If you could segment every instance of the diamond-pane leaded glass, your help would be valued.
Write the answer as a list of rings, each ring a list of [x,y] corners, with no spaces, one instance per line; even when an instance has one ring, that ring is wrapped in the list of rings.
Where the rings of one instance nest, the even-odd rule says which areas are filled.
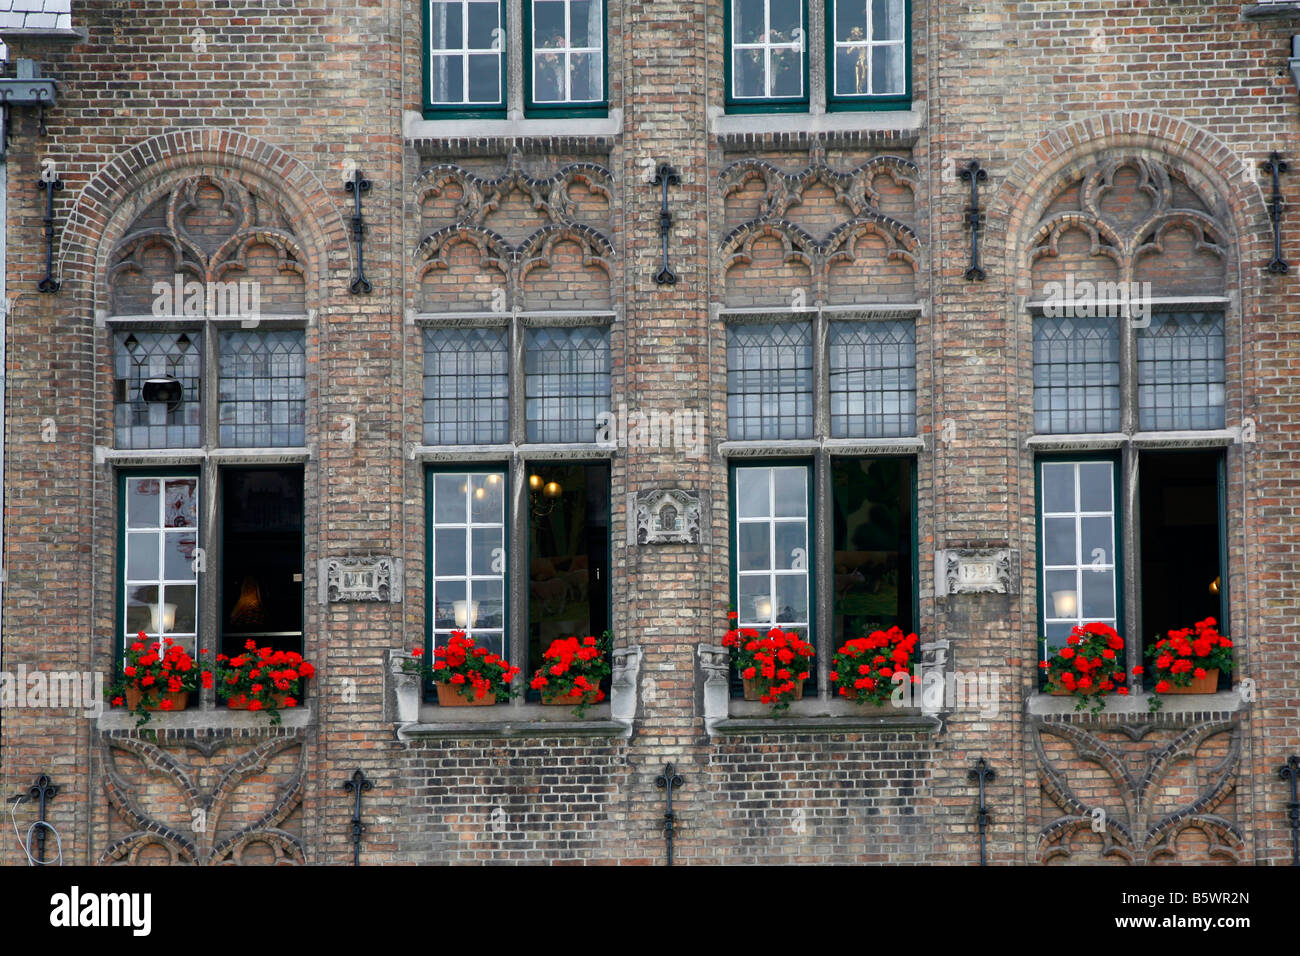
[[[220,422],[220,444],[225,447],[299,447],[305,445],[305,414],[306,400],[304,332],[299,329],[220,332],[219,418]]]
[[[1224,315],[1218,312],[1158,313],[1153,316],[1149,327],[1138,331],[1138,379],[1139,425],[1141,430],[1211,429],[1224,428],[1225,422]]]
[[[526,429],[528,442],[592,442],[596,441],[597,417],[610,410],[610,357],[608,328],[529,328],[526,335]]]
[[[742,325],[729,328],[727,349],[729,437],[734,440],[761,440],[810,438],[813,429],[811,325],[807,323],[787,323]]]
[[[1118,318],[1113,317],[1041,317],[1034,320],[1034,387],[1035,431],[1039,434],[1069,434],[1115,432],[1120,430],[1120,343]]]
[[[117,334],[114,340],[115,416],[115,446],[124,449],[171,448],[194,448],[200,446],[200,420],[201,332],[190,330],[174,332],[155,332],[141,331]],[[176,402],[145,402],[141,387],[150,379],[176,379],[181,385],[181,399]]]
[[[865,323],[833,322],[830,326],[830,369],[831,435],[836,438],[894,437],[914,435],[916,430],[915,329],[909,320]]]
[[[426,445],[502,443],[508,440],[509,411],[508,406],[508,336],[505,328],[485,329],[426,329],[424,335],[423,441]]]

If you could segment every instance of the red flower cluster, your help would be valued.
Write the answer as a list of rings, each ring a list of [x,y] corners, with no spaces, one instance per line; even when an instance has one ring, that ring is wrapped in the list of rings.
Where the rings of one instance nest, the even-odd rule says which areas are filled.
[[[1111,626],[1096,621],[1073,627],[1065,645],[1050,658],[1039,663],[1040,668],[1046,671],[1049,690],[1066,692],[1077,698],[1076,711],[1089,707],[1095,714],[1105,707],[1102,695],[1110,691],[1124,696],[1129,693],[1123,661],[1124,641]],[[1134,673],[1141,674],[1141,668],[1135,668]]]
[[[1233,641],[1217,632],[1217,621],[1211,617],[1195,623],[1192,627],[1169,631],[1168,636],[1157,641],[1147,649],[1148,657],[1153,658],[1157,680],[1155,694],[1166,693],[1176,687],[1186,687],[1194,680],[1205,678],[1210,670],[1231,671]]]
[[[259,647],[255,640],[246,640],[244,653],[230,656],[218,653],[217,693],[236,708],[268,712],[274,724],[280,722],[279,708],[299,707],[303,680],[314,676],[314,666],[297,652],[273,650],[269,647]]]
[[[874,631],[867,637],[851,639],[842,646],[833,659],[829,677],[838,695],[858,703],[882,704],[889,699],[896,685],[902,680],[919,681],[919,676],[910,674],[912,658],[916,650],[919,637],[914,633],[906,635],[895,625],[887,631]],[[895,680],[896,675],[903,675],[899,682]]]
[[[811,676],[806,662],[815,656],[815,648],[792,631],[786,632],[774,626],[763,638],[752,628],[728,630],[723,639],[723,646],[731,650],[733,664],[744,679],[758,681],[763,690],[760,699],[765,704],[773,704],[776,711],[787,708],[801,682]]]
[[[519,668],[510,666],[506,660],[479,646],[462,631],[452,631],[447,645],[435,647],[432,664],[418,668],[429,680],[455,685],[461,694],[467,696],[471,693],[479,700],[492,693],[501,698],[515,696],[509,685],[519,672]],[[414,649],[413,654],[418,661],[423,655],[422,649]]]
[[[543,666],[530,681],[530,687],[542,691],[544,700],[551,702],[562,701],[575,704],[574,713],[580,717],[585,716],[586,707],[605,700],[606,695],[599,685],[610,672],[609,657],[613,636],[607,631],[599,638],[594,636],[561,638],[553,640],[543,655]]]
[[[170,637],[150,643],[143,631],[137,633],[137,639],[128,646],[122,669],[122,675],[107,691],[113,706],[124,706],[126,690],[131,689],[141,692],[141,701],[136,710],[143,724],[148,718],[147,706],[171,710],[173,702],[162,695],[196,691],[201,684],[205,687],[212,686],[212,673],[199,667],[183,646]]]

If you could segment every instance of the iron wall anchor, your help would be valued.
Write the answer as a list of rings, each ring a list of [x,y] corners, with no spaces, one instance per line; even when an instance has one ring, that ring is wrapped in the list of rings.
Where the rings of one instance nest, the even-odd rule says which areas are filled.
[[[673,763],[667,762],[663,772],[655,779],[656,788],[666,791],[667,807],[664,816],[663,831],[666,843],[667,865],[673,866],[673,850],[675,830],[675,813],[672,807],[672,794],[675,787],[680,788],[683,784],[683,778],[675,771]]]
[[[986,274],[980,263],[979,237],[984,218],[979,206],[979,183],[988,179],[987,171],[980,164],[978,160],[972,160],[968,166],[961,169],[959,173],[961,180],[970,182],[970,203],[966,210],[965,222],[971,233],[971,258],[969,267],[963,275],[969,281],[982,281],[986,279]]]
[[[1272,179],[1272,198],[1270,204],[1270,214],[1272,223],[1274,240],[1274,256],[1267,266],[1267,271],[1272,274],[1286,274],[1289,270],[1289,266],[1282,256],[1281,231],[1281,222],[1283,210],[1283,200],[1280,189],[1279,174],[1287,171],[1289,167],[1278,152],[1272,152],[1268,161],[1262,164],[1262,168],[1270,170]]]
[[[668,241],[672,220],[672,215],[668,207],[668,185],[680,185],[680,175],[669,165],[661,162],[649,184],[661,187],[661,210],[659,216],[661,238],[662,268],[654,275],[654,281],[660,285],[674,285],[678,276],[671,270],[668,260]]]
[[[361,819],[362,792],[373,789],[373,783],[366,778],[362,770],[358,768],[354,772],[351,778],[343,783],[342,788],[347,792],[355,793],[354,812],[351,821],[351,835],[354,853],[353,866],[360,866],[360,849],[362,835],[366,829]]]
[[[977,761],[974,769],[968,772],[968,779],[979,782],[979,798],[977,819],[979,830],[980,847],[979,851],[980,855],[979,866],[987,866],[986,832],[991,819],[986,802],[985,785],[986,781],[996,780],[996,774],[985,759],[981,757]]]
[[[1287,806],[1289,823],[1292,835],[1292,866],[1300,866],[1300,797],[1297,792],[1297,786],[1300,779],[1300,757],[1292,754],[1285,764],[1278,769],[1279,777],[1290,780],[1290,800]]]
[[[344,184],[345,190],[354,196],[354,213],[352,217],[353,238],[356,246],[357,258],[357,274],[349,286],[349,291],[353,294],[369,294],[372,290],[372,283],[365,277],[363,251],[366,228],[363,218],[361,196],[371,190],[372,183],[363,177],[359,169],[353,171],[353,178]]]
[[[54,211],[53,213],[54,193],[62,190],[65,184],[59,179],[43,179],[38,180],[38,188],[46,193],[46,211],[43,218],[45,243],[46,247],[45,254],[45,276],[38,284],[38,290],[43,293],[55,293],[59,291],[62,282],[53,278]]]

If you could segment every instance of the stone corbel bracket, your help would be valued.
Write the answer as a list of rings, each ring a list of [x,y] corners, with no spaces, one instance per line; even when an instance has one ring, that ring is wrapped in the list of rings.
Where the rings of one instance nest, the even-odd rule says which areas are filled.
[[[717,723],[729,716],[729,686],[730,652],[727,648],[714,645],[701,644],[698,648],[699,661],[703,679],[703,714],[706,733],[712,736]]]
[[[612,655],[611,692],[610,698],[611,712],[611,719],[623,725],[626,729],[626,735],[630,738],[638,704],[638,678],[643,655],[639,645],[613,649]]]
[[[419,711],[421,700],[421,680],[418,674],[407,673],[403,668],[404,662],[416,660],[414,656],[407,651],[390,651],[388,665],[389,682],[393,690],[394,700],[393,716],[399,741],[407,739],[404,732],[407,727],[419,722]]]

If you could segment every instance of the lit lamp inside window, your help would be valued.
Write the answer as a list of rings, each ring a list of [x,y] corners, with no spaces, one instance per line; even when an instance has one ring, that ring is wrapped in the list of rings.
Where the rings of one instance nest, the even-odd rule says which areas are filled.
[[[172,603],[163,603],[162,608],[160,629],[159,605],[150,606],[151,633],[168,633],[174,631],[177,605]]]
[[[772,617],[772,602],[769,596],[760,596],[753,599],[754,608],[756,621],[765,622],[770,622]]]
[[[1077,592],[1073,590],[1060,590],[1052,592],[1052,596],[1056,618],[1076,618],[1078,610]]]
[[[461,629],[475,627],[477,621],[479,601],[453,601],[453,611],[456,627]]]

